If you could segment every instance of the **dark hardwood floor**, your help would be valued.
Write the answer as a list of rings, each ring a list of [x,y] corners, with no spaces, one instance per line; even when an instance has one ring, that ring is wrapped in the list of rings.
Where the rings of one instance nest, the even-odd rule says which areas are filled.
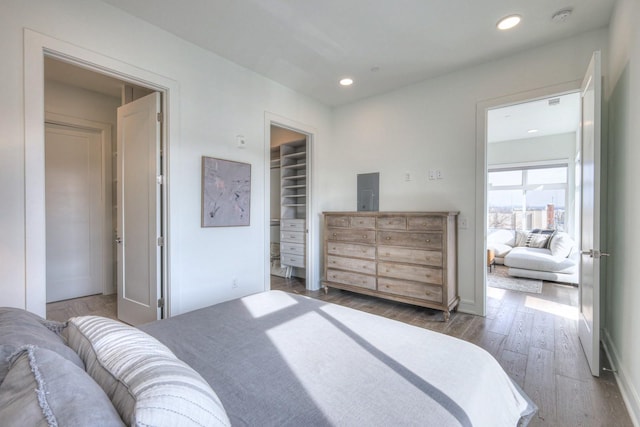
[[[490,352],[539,407],[539,412],[529,426],[615,426],[633,426],[613,374],[609,369],[608,361],[601,350],[601,359],[605,368],[598,378],[592,376],[577,336],[578,293],[577,287],[544,281],[542,294],[531,294],[488,287],[487,316],[483,317],[457,312],[452,313],[450,322],[443,322],[441,312],[331,288],[327,294],[322,291],[306,291],[303,279],[271,276],[271,288],[299,294],[369,312],[417,326],[433,330],[471,342]]]

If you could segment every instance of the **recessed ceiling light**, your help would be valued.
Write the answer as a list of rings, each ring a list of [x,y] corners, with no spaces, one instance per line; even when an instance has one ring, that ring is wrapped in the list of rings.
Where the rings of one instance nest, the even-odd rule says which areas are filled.
[[[345,86],[349,86],[353,84],[354,83],[353,79],[349,78],[344,78],[339,81],[339,83],[340,85]]]
[[[531,134],[534,133],[536,133],[540,130],[536,129],[529,129],[527,132]]]
[[[521,16],[516,14],[514,15],[507,16],[499,20],[497,24],[497,28],[501,30],[505,30],[510,29],[514,27],[519,24],[521,20]]]

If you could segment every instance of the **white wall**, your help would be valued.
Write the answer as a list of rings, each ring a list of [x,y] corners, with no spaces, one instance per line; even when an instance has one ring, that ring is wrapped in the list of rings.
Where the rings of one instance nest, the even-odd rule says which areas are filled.
[[[565,159],[572,161],[575,155],[576,132],[562,134],[545,136],[511,141],[503,141],[488,144],[487,157],[487,161],[488,165],[510,164],[516,163],[535,162]]]
[[[0,305],[25,307],[25,166],[23,32],[25,27],[51,37],[176,81],[180,93],[172,93],[179,107],[178,129],[172,129],[178,137],[170,142],[169,213],[172,226],[172,255],[169,268],[172,279],[172,313],[176,314],[264,289],[268,271],[268,246],[265,242],[268,213],[264,182],[268,172],[265,145],[265,112],[270,112],[317,128],[316,143],[320,145],[330,138],[330,110],[319,103],[182,40],[147,23],[100,2],[79,0],[28,0],[3,2],[0,18],[0,50],[5,66],[0,67],[0,126],[3,130],[0,141],[0,213]],[[217,228],[200,228],[200,162],[203,155],[252,163],[251,225],[247,227]],[[246,149],[237,149],[234,137],[243,134],[248,142]],[[231,280],[238,278],[238,288],[232,289]]]
[[[478,313],[482,312],[481,283],[475,283],[476,238],[483,232],[476,229],[476,107],[480,102],[567,82],[582,80],[593,51],[607,48],[607,32],[603,29],[478,66],[453,73],[383,95],[334,109],[334,137],[318,148],[319,186],[326,190],[321,196],[319,208],[323,210],[354,210],[356,201],[356,174],[380,171],[380,210],[412,210],[459,211],[468,219],[469,229],[459,231],[459,290],[462,310]],[[443,170],[444,180],[427,180],[427,169]],[[413,171],[414,181],[404,182],[404,171]]]
[[[640,3],[636,0],[619,0],[612,16],[609,47],[611,60],[608,69],[608,89],[607,98],[609,121],[608,144],[608,163],[609,179],[607,191],[608,203],[607,222],[608,246],[604,249],[612,255],[607,261],[607,278],[605,291],[604,342],[613,362],[613,368],[618,370],[617,379],[635,425],[640,425],[640,333],[640,288],[638,278],[638,243],[640,239],[640,228],[637,223],[640,210],[640,193],[638,189],[640,157],[640,121],[640,35]]]

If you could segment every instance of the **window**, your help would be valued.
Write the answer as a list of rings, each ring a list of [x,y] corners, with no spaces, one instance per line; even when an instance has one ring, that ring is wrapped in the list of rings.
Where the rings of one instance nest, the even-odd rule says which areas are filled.
[[[488,175],[488,228],[493,228],[529,230],[535,228],[565,230],[565,215],[567,196],[568,167],[565,163],[549,165],[490,169]]]

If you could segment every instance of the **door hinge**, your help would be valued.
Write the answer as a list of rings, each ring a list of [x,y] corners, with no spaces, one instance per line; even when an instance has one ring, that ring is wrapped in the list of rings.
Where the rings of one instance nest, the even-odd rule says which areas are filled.
[[[165,237],[158,237],[157,240],[157,245],[160,246],[164,246],[165,241],[164,238]]]
[[[157,184],[162,185],[164,185],[164,177],[163,175],[159,175],[156,177],[157,183]]]
[[[160,112],[158,112],[157,115],[157,121],[161,123],[163,118],[163,114]]]
[[[157,300],[157,304],[158,308],[164,308],[165,304],[164,298],[160,298]]]

